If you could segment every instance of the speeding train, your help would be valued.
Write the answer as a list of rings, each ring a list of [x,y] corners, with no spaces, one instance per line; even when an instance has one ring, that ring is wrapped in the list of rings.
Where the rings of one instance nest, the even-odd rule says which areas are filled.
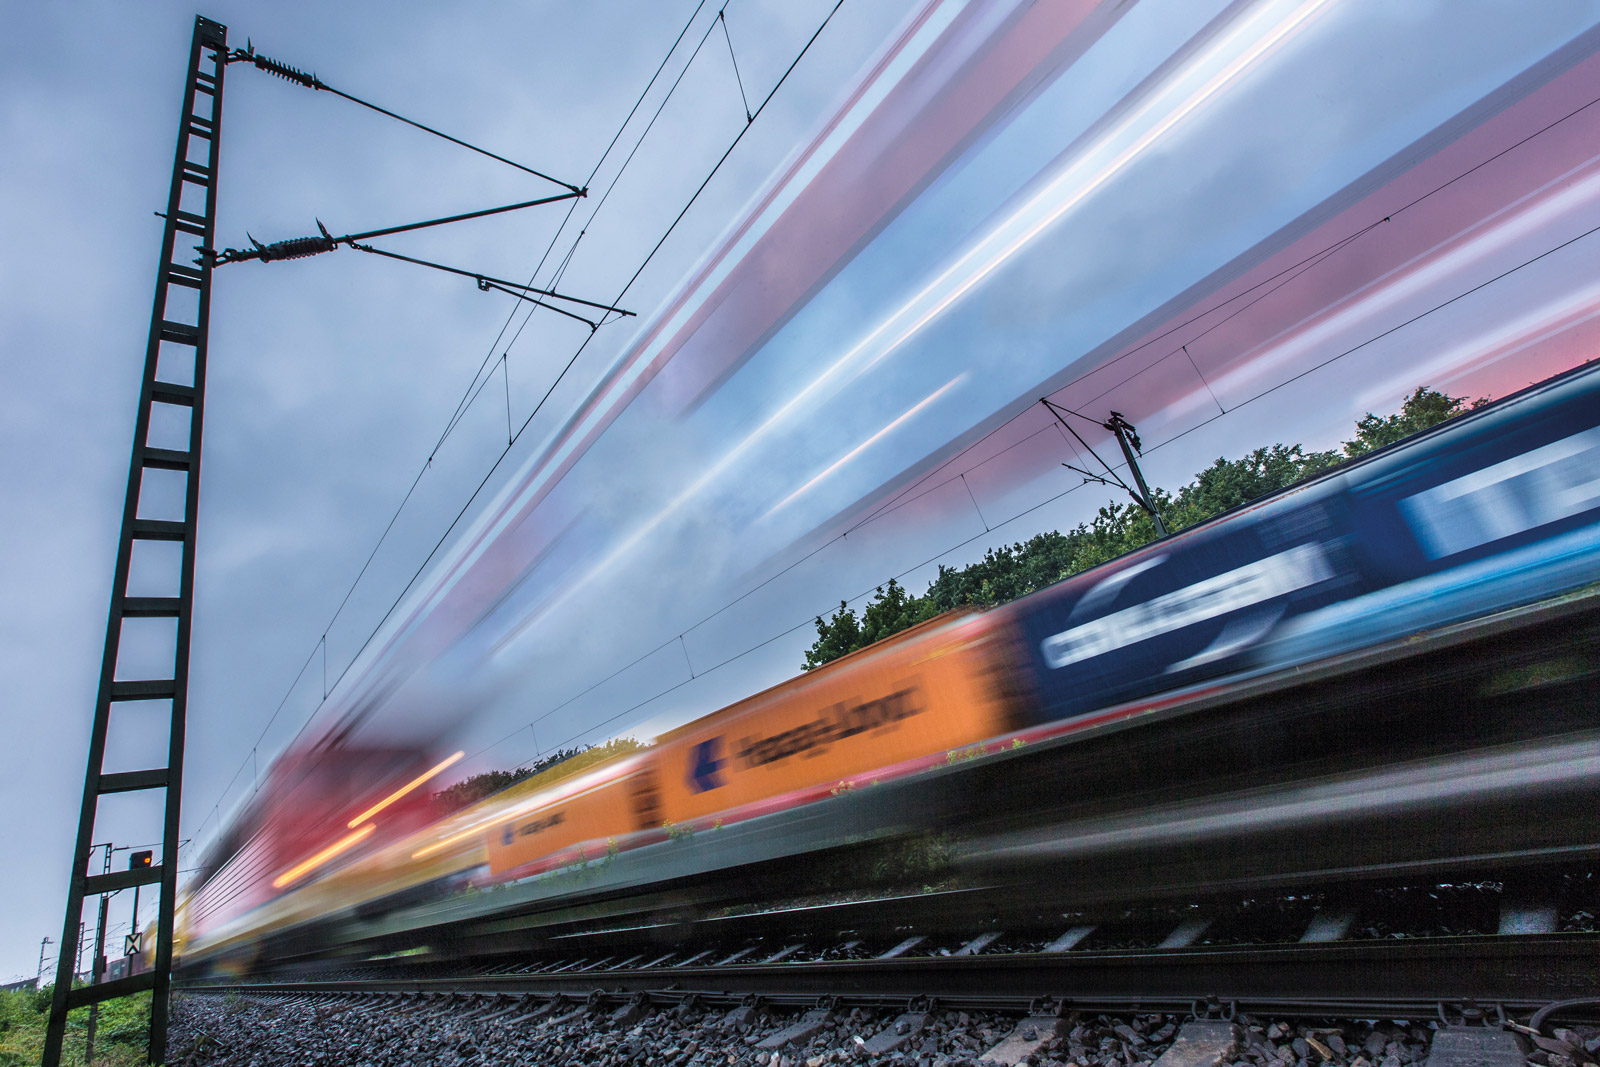
[[[831,794],[1005,749],[1046,729],[1057,736],[1136,712],[1142,701],[1204,682],[1249,678],[1580,589],[1600,579],[1600,368],[1579,368],[991,610],[946,614],[670,731],[649,746],[564,777],[559,765],[439,821],[335,854],[323,850],[241,875],[230,860],[193,885],[178,930],[185,962],[235,956],[267,937],[355,907],[370,915],[426,895],[525,882],[627,852],[664,846],[687,831],[727,825],[826,801]],[[192,906],[224,889],[237,906]]]

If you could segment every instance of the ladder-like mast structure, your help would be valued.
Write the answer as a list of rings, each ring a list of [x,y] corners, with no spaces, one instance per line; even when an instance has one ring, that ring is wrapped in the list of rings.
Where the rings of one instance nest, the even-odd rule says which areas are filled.
[[[154,1064],[165,1060],[178,857],[181,773],[184,749],[209,308],[224,72],[228,57],[225,25],[197,16],[189,60],[146,351],[77,838],[43,1060],[45,1067],[60,1064],[69,1010],[149,989],[152,993],[148,1059]],[[84,900],[143,885],[159,885],[154,952],[149,971],[103,982],[104,957],[95,958],[92,983],[73,989]],[[100,797],[140,790],[165,790],[159,860],[148,867],[89,875],[87,871]],[[108,773],[103,767],[110,718],[134,701],[165,702],[171,707],[166,766]],[[119,678],[118,655],[127,619],[175,619],[171,670],[156,678]],[[151,542],[181,543],[181,562],[173,586],[155,595],[129,595],[128,580],[136,546]],[[177,472],[184,480],[182,516],[141,517],[141,501],[149,471]],[[187,437],[181,442],[163,439],[164,448],[150,444],[152,413],[163,407],[162,427],[187,421]]]

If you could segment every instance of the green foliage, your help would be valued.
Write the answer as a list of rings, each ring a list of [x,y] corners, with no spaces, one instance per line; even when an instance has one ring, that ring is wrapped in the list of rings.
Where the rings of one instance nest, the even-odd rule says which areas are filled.
[[[845,601],[841,601],[839,611],[825,622],[820,615],[815,622],[818,638],[805,654],[804,669],[808,670],[841,657],[865,645],[861,638],[859,619]]]
[[[99,1005],[94,1063],[108,1067],[132,1067],[145,1062],[150,1002],[150,993],[141,993],[108,1001]],[[38,991],[0,993],[0,1067],[17,1067],[39,1063],[42,1058],[52,987],[46,986]],[[66,1063],[82,1063],[86,1041],[89,1010],[82,1007],[69,1015],[62,1061]]]
[[[816,618],[817,639],[805,653],[804,669],[811,670],[941,613],[969,605],[984,608],[1005,603],[1144,546],[1156,538],[1152,517],[1137,504],[1112,502],[1100,508],[1092,519],[1067,532],[1043,532],[1024,542],[988,549],[982,559],[961,569],[943,566],[922,597],[911,596],[893,580],[879,588],[859,618],[845,601],[830,619]],[[1356,424],[1356,436],[1336,450],[1307,453],[1301,445],[1261,447],[1236,460],[1220,457],[1174,494],[1156,487],[1150,492],[1171,530],[1184,529],[1307,478],[1338,464],[1487,403],[1485,398],[1471,402],[1421,387],[1406,399],[1399,413],[1382,417],[1369,413]]]
[[[859,619],[846,603],[841,602],[840,609],[827,624],[820,617],[816,620],[819,636],[818,641],[806,655],[805,669],[809,669],[916,625],[936,615],[939,610],[928,597],[913,597],[892,578],[886,585],[878,588],[874,597],[865,607]]]
[[[1333,466],[1342,461],[1338,451],[1305,453],[1300,445],[1290,446],[1276,444],[1270,447],[1259,448],[1236,460],[1219,457],[1178,493],[1171,506],[1162,512],[1174,528],[1183,528],[1206,520],[1231,508],[1277,491]]]
[[[1456,398],[1420,386],[1404,403],[1400,412],[1386,417],[1381,417],[1368,412],[1357,424],[1356,438],[1343,444],[1345,456],[1356,457],[1443,422],[1468,410],[1476,409],[1489,401],[1489,397],[1479,398],[1469,404],[1464,398]]]

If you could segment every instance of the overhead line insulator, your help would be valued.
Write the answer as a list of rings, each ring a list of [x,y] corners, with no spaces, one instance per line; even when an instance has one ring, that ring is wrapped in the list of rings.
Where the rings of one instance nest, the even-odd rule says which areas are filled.
[[[305,72],[279,61],[254,53],[252,44],[247,41],[247,48],[243,50],[236,50],[228,57],[230,62],[248,61],[261,70],[305,87],[319,90],[328,88],[314,74]]]
[[[285,240],[267,245],[257,245],[260,260],[264,262],[301,258],[331,251],[337,246],[331,238],[318,236]]]
[[[333,238],[324,225],[318,220],[319,235],[285,240],[265,245],[247,234],[253,248],[247,250],[227,249],[213,257],[215,265],[251,259],[263,262],[282,261],[308,257],[334,250],[342,240]]]

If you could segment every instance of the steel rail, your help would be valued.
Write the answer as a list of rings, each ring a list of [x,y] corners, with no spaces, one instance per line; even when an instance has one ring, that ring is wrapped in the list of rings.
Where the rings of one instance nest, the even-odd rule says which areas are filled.
[[[1026,1008],[1042,998],[1085,1010],[1195,1011],[1197,1005],[1220,1004],[1224,1010],[1337,1017],[1429,1017],[1458,1004],[1496,1005],[1521,1014],[1595,987],[1594,959],[1600,958],[1600,934],[1558,934],[1428,938],[1327,944],[1192,948],[1175,950],[1038,953],[631,969],[612,971],[287,981],[187,982],[182,989],[195,994],[346,996],[442,995],[608,998],[619,1001],[638,993],[674,1000],[696,994],[710,1003],[737,1003],[753,996],[774,1004],[803,1005],[829,995],[849,1003],[884,1006],[932,996],[942,1008]]]

